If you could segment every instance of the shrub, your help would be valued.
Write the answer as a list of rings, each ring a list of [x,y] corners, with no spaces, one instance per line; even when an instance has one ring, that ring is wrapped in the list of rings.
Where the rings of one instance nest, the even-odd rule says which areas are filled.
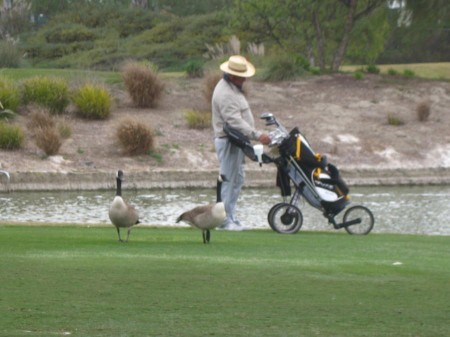
[[[154,150],[155,144],[154,134],[152,129],[146,125],[134,119],[129,118],[121,121],[116,134],[121,145],[126,155],[138,155],[148,153]]]
[[[184,69],[189,78],[200,78],[204,75],[203,66],[203,61],[197,60],[190,60],[184,65]]]
[[[18,126],[17,126],[2,122],[0,122],[0,148],[3,149],[10,150],[20,148],[25,138],[23,130]]]
[[[356,80],[360,80],[364,79],[364,73],[362,71],[358,70],[354,72],[354,75],[353,75]]]
[[[310,67],[310,70],[311,74],[316,75],[321,75],[322,73],[321,69],[318,67]]]
[[[150,66],[141,63],[131,62],[126,64],[122,71],[122,75],[125,86],[134,104],[139,107],[156,107],[162,95],[165,86],[158,76],[157,72]]]
[[[57,154],[62,144],[61,135],[57,127],[55,119],[47,109],[37,106],[32,108],[32,111],[29,115],[27,123],[27,127],[31,134],[34,136],[35,140],[36,146],[45,152],[46,155],[53,155]]]
[[[389,113],[387,117],[388,121],[388,124],[394,126],[398,126],[403,125],[405,124],[403,120],[399,117]]]
[[[191,111],[186,111],[184,114],[185,120],[186,120],[189,127],[189,128],[200,129],[206,128],[211,126],[211,122],[212,116],[210,112],[206,112],[190,110]]]
[[[57,154],[62,144],[61,137],[58,131],[55,127],[49,127],[45,128],[39,128],[35,130],[35,140],[36,144],[39,148],[45,152],[45,154],[49,156]]]
[[[34,135],[36,130],[40,129],[49,128],[54,128],[55,126],[55,122],[51,114],[44,108],[37,106],[38,107],[33,107],[32,112],[29,114],[27,123],[27,127]]]
[[[379,67],[373,64],[366,66],[366,68],[367,72],[373,74],[379,74],[380,72],[380,71]]]
[[[44,107],[48,108],[51,113],[55,114],[64,112],[69,103],[69,90],[67,82],[63,79],[59,78],[39,77],[34,77],[23,81],[23,100],[25,104],[35,103]]]
[[[0,119],[8,120],[9,119],[13,119],[17,116],[16,115],[13,111],[8,109],[4,109],[4,108],[2,104],[0,100]]]
[[[388,75],[394,76],[399,74],[399,72],[397,70],[390,68],[387,73],[388,73]]]
[[[91,84],[86,84],[76,90],[73,96],[73,101],[78,110],[78,114],[83,117],[93,119],[104,119],[108,117],[110,113],[111,105],[112,101],[111,97],[109,93],[105,88]]]
[[[430,103],[429,101],[421,101],[423,102],[419,102],[416,108],[418,119],[420,122],[424,122],[428,120],[431,112],[431,108]]]
[[[405,69],[403,72],[403,76],[408,77],[413,77],[415,76],[415,72],[414,71],[409,69]]]
[[[222,77],[222,74],[218,73],[209,73],[205,76],[204,81],[204,89],[203,91],[204,97],[209,107],[210,106],[211,106],[213,92],[214,92],[215,87]]]
[[[7,41],[1,41],[0,39],[0,68],[15,68],[19,67],[20,62],[21,58],[21,54],[18,48],[14,43]]]
[[[58,130],[61,137],[67,139],[68,137],[69,139],[72,134],[72,130],[71,126],[66,119],[61,119],[58,123]]]
[[[46,42],[51,43],[70,43],[84,41],[90,41],[95,39],[96,37],[95,31],[88,28],[82,25],[78,24],[70,24],[62,23],[53,26],[46,31],[44,35]]]
[[[0,79],[0,101],[3,107],[2,109],[16,111],[20,103],[20,97],[18,89],[9,81],[5,79]]]
[[[280,81],[292,79],[303,75],[309,72],[309,62],[304,58],[300,56],[294,55],[283,55],[283,56],[272,58],[269,62],[265,71],[263,72],[262,77],[263,80],[272,81]]]

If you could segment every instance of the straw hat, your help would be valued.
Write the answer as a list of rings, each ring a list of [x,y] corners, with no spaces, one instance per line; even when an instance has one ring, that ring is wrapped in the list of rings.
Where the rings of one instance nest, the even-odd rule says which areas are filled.
[[[251,63],[247,61],[245,57],[238,55],[233,55],[235,56],[230,56],[229,60],[225,62],[220,65],[220,69],[224,72],[235,76],[242,77],[246,78],[251,77],[255,74],[255,67]]]

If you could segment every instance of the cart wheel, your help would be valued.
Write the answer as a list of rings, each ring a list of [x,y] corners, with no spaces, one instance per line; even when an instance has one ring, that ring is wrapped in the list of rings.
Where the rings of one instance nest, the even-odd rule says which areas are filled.
[[[345,227],[345,230],[350,234],[363,235],[367,235],[372,229],[374,225],[374,217],[371,211],[367,207],[359,205],[351,207],[347,209],[344,215],[343,220],[344,223],[348,221],[356,220],[360,220],[360,222],[356,224]]]
[[[297,233],[300,229],[302,225],[303,221],[303,217],[301,211],[295,206],[288,203],[278,203],[272,207],[268,214],[268,221],[271,228],[275,231],[282,234],[292,234]]]

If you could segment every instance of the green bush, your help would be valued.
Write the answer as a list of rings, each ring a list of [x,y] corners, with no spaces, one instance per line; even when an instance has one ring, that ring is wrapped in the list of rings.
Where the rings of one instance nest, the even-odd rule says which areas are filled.
[[[164,88],[164,84],[160,79],[157,72],[150,66],[142,63],[134,62],[129,62],[123,67],[122,75],[126,89],[135,105],[139,107],[156,107],[162,95]]]
[[[21,55],[20,51],[16,45],[14,43],[0,40],[0,68],[18,68],[21,60]]]
[[[395,76],[399,74],[400,73],[396,70],[391,68],[389,69],[388,70],[388,75]]]
[[[356,80],[360,80],[364,79],[364,73],[360,70],[356,70],[358,71],[355,71],[353,75]]]
[[[284,55],[270,59],[266,69],[261,76],[263,80],[270,81],[280,81],[294,79],[303,75],[307,74],[309,71],[309,62],[301,56],[295,55]]]
[[[95,39],[96,35],[94,31],[82,25],[78,24],[68,24],[62,23],[58,25],[55,25],[50,29],[45,32],[45,38],[48,43],[68,43],[84,41],[91,41]]]
[[[184,65],[184,69],[189,78],[198,78],[203,77],[204,74],[203,67],[204,62],[200,60],[190,60]]]
[[[34,77],[24,81],[22,90],[23,100],[25,104],[35,103],[44,107],[48,108],[50,112],[54,114],[63,113],[70,102],[69,97],[69,90],[67,82],[61,78],[39,77]]]
[[[371,64],[367,66],[366,69],[367,72],[373,74],[378,74],[380,73],[380,69],[377,65]]]
[[[405,69],[403,72],[403,76],[408,77],[413,77],[415,76],[415,72],[414,71],[409,69]]]
[[[393,114],[389,113],[387,117],[388,121],[388,124],[394,126],[400,126],[405,124],[405,123],[400,117],[396,116]]]
[[[112,101],[111,97],[108,91],[104,88],[100,86],[92,84],[85,84],[76,90],[73,96],[73,101],[77,109],[78,114],[84,118],[95,119],[103,119],[107,118],[110,114],[110,112]]]
[[[206,128],[211,126],[211,122],[212,116],[210,112],[206,112],[190,110],[184,113],[185,120],[186,120],[189,127],[190,128],[197,129],[201,129]]]
[[[152,129],[146,125],[136,120],[136,119],[129,118],[121,121],[116,134],[119,141],[126,155],[135,155],[146,154],[154,150],[155,144],[154,133]]]
[[[14,84],[10,81],[5,79],[0,78],[0,101],[2,104],[4,110],[8,109],[14,111],[16,111],[20,103],[20,95],[18,90]]]
[[[0,122],[0,148],[3,149],[10,150],[20,148],[25,138],[23,130],[18,126],[17,126],[2,122]]]

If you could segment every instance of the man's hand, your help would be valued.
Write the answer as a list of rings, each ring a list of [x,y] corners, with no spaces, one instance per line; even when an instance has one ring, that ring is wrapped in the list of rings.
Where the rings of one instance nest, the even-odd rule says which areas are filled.
[[[259,137],[259,142],[260,142],[265,145],[267,145],[271,143],[271,140],[268,134],[264,133]]]

